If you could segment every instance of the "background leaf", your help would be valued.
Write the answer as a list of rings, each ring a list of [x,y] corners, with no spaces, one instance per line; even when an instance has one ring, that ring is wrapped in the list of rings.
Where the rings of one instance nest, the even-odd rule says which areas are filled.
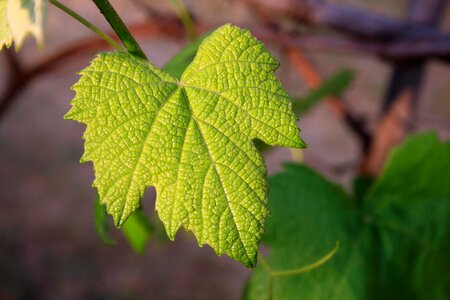
[[[132,247],[136,252],[142,254],[144,252],[153,232],[153,228],[143,210],[139,209],[133,212],[121,228],[125,236]]]
[[[322,82],[320,86],[310,91],[306,95],[295,100],[293,104],[293,108],[295,112],[300,114],[305,113],[323,100],[328,96],[338,96],[349,87],[354,77],[354,72],[348,69],[343,69],[331,75]]]
[[[174,77],[180,79],[182,74],[192,61],[197,53],[198,48],[203,41],[205,37],[206,37],[210,34],[208,33],[203,35],[195,40],[194,42],[190,43],[174,55],[161,69],[165,71]]]
[[[107,214],[105,207],[100,202],[98,194],[97,194],[94,201],[94,220],[96,231],[100,239],[103,243],[107,245],[111,245],[115,244],[115,241],[110,237],[109,232],[109,228],[108,221],[109,217]]]
[[[450,295],[450,259],[449,255],[450,245],[450,142],[441,143],[435,133],[427,133],[406,139],[404,144],[394,150],[388,160],[384,171],[379,179],[368,193],[366,199],[374,218],[381,228],[380,233],[381,243],[384,255],[381,264],[381,285],[379,298],[388,299],[447,299]]]
[[[324,256],[334,247],[336,241],[340,241],[340,247],[335,256],[323,266],[304,274],[292,276],[275,277],[271,278],[260,264],[254,271],[248,284],[245,299],[364,299],[366,294],[366,288],[370,281],[370,276],[375,268],[374,264],[369,263],[375,252],[372,230],[363,225],[357,208],[349,197],[337,186],[328,182],[318,174],[303,165],[287,165],[284,173],[270,177],[270,200],[269,204],[272,214],[267,223],[266,232],[263,237],[263,243],[269,247],[268,265],[275,271],[291,270],[308,265]]]
[[[317,256],[326,253],[334,240],[340,240],[341,247],[335,256],[328,263],[308,273],[292,276],[270,278],[267,271],[260,265],[256,268],[248,284],[245,295],[247,299],[342,299],[446,299],[449,295],[450,266],[448,252],[450,248],[450,189],[449,185],[450,143],[441,143],[435,134],[427,133],[410,138],[392,153],[380,178],[369,189],[364,183],[363,201],[349,198],[338,188],[304,166],[287,165],[285,172],[271,178],[270,206],[273,214],[268,220],[266,233],[262,239],[271,249],[267,260],[271,269],[286,270],[297,268],[317,260]]]
[[[122,227],[121,230],[128,241],[133,250],[140,254],[144,253],[144,252],[152,234],[154,232],[153,227],[150,223],[147,217],[141,208],[134,211],[126,221]],[[94,202],[94,218],[96,230],[99,237],[102,242],[107,245],[113,245],[116,243],[110,236],[109,225],[108,223],[110,216],[108,216],[104,205],[101,204],[97,195]]]

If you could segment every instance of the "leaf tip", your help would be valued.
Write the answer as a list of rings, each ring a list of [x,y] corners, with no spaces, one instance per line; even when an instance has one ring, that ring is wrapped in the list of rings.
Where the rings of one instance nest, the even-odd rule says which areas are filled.
[[[64,120],[73,120],[73,117],[72,110],[69,110],[63,117]]]
[[[130,215],[132,213],[129,213],[124,211],[120,212],[114,211],[109,213],[113,216],[113,218],[115,227],[117,228],[121,228],[124,224]]]
[[[301,137],[299,137],[295,148],[301,149],[305,149],[309,147],[308,146],[305,142]]]

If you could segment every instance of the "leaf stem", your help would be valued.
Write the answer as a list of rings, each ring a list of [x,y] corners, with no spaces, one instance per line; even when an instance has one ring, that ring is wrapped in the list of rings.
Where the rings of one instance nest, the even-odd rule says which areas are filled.
[[[188,39],[192,42],[196,40],[197,36],[196,37],[195,26],[190,13],[186,6],[182,0],[172,0],[170,1],[176,13],[179,17],[180,18],[187,35]]]
[[[295,269],[283,271],[276,271],[271,273],[271,275],[275,277],[282,276],[290,276],[308,272],[321,266],[327,262],[335,255],[338,250],[340,245],[337,241],[336,244],[334,248],[327,254],[326,255],[315,262],[309,265]]]
[[[110,45],[114,48],[119,51],[124,51],[123,47],[107,34],[97,27],[88,21],[68,7],[56,0],[49,0],[49,2],[69,15],[94,32],[95,33],[102,38]]]
[[[265,259],[261,253],[258,258],[261,265],[268,275],[272,277],[285,276],[290,276],[308,272],[319,267],[329,261],[335,255],[338,250],[340,246],[339,241],[336,241],[335,247],[328,253],[323,257],[311,264],[306,266],[294,269],[282,271],[273,271],[269,264]]]
[[[124,45],[128,52],[136,56],[147,60],[146,56],[122,20],[117,13],[108,0],[92,0],[95,4],[100,10],[110,25]]]

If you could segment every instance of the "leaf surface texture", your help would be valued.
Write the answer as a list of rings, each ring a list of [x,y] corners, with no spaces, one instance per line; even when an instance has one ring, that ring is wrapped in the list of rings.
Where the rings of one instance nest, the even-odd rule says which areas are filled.
[[[94,185],[98,190],[101,199],[119,227],[138,206],[146,187],[155,185],[158,195],[156,208],[170,238],[174,239],[177,231],[182,226],[194,233],[200,245],[207,243],[219,254],[224,253],[250,267],[254,265],[265,218],[268,214],[266,170],[263,159],[251,141],[256,138],[272,145],[303,147],[289,97],[273,74],[279,65],[261,43],[251,36],[249,32],[230,25],[224,25],[203,41],[194,59],[178,80],[147,62],[123,53],[102,53],[82,73],[79,82],[73,86],[76,96],[66,117],[87,124],[85,150],[82,161],[93,161],[96,177]]]

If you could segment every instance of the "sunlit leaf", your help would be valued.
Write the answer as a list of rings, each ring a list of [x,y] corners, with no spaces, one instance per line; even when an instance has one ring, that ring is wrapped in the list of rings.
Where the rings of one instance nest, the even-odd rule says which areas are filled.
[[[174,239],[177,231],[182,226],[194,233],[200,245],[207,243],[219,254],[224,253],[248,266],[254,266],[265,219],[268,214],[266,170],[263,159],[251,140],[258,138],[268,144],[304,148],[291,107],[291,100],[273,73],[278,67],[278,63],[265,48],[263,44],[255,39],[249,32],[226,24],[214,32],[201,44],[195,58],[178,80],[147,62],[124,53],[102,53],[82,72],[80,81],[73,87],[77,94],[66,117],[87,124],[85,150],[82,161],[93,161],[96,177],[94,184],[109,213],[113,215],[116,225],[120,226],[139,205],[146,186],[155,185],[158,194],[156,208],[170,238]]]

